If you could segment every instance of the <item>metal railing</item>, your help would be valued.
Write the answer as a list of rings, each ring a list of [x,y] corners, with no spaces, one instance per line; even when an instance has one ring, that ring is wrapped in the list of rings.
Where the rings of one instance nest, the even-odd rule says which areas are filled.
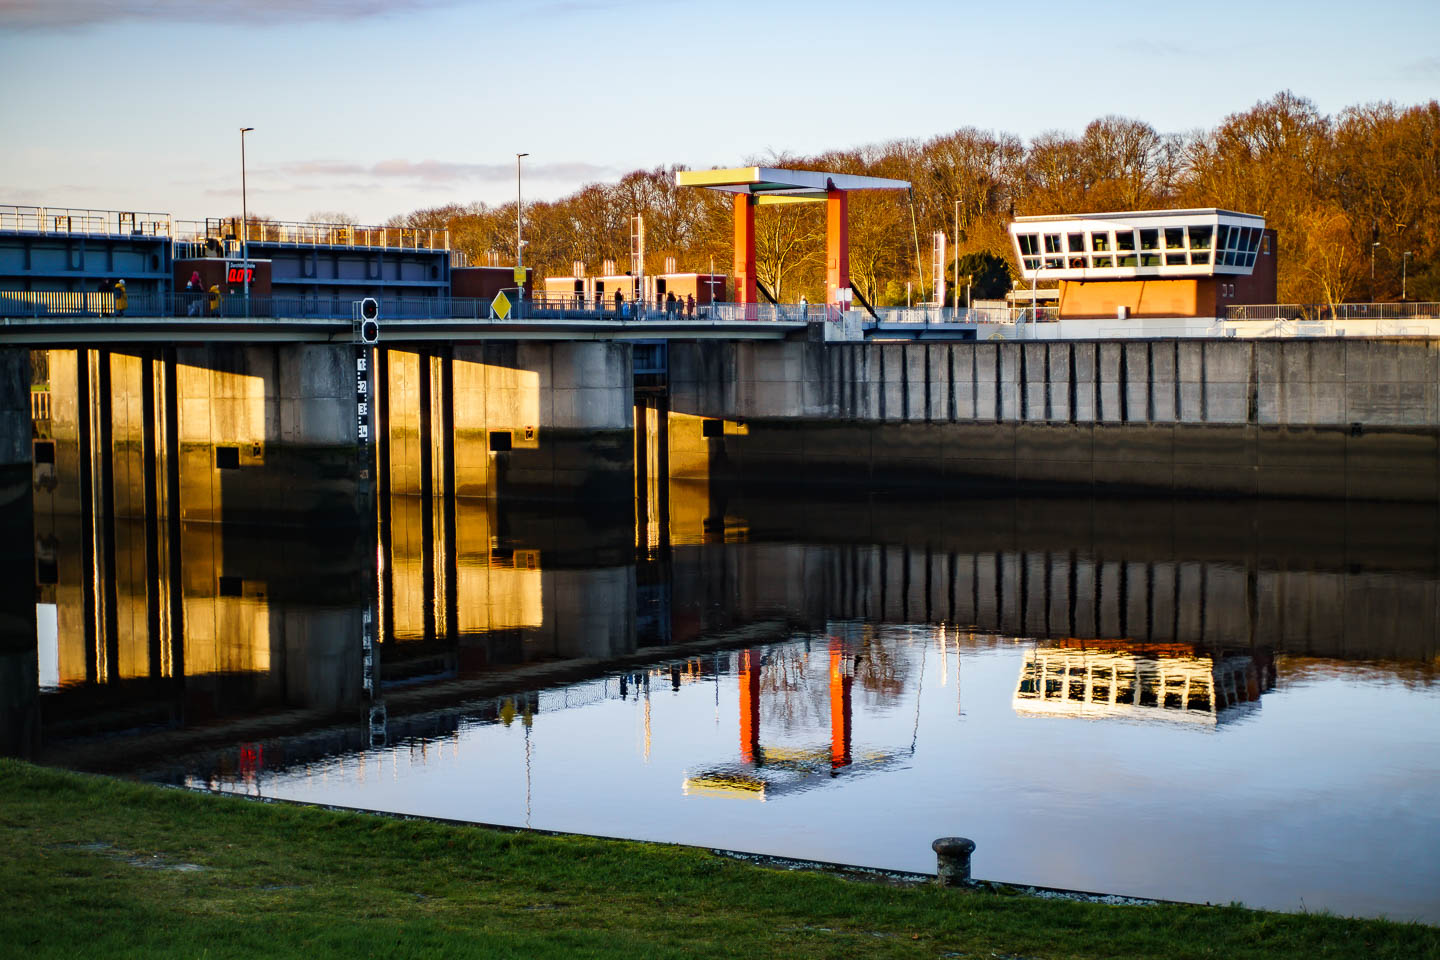
[[[191,243],[211,241],[237,243],[243,239],[252,244],[271,244],[295,246],[329,246],[448,251],[450,247],[449,229],[438,229],[251,220],[243,226],[239,218],[208,218],[203,221],[179,221],[179,239]]]
[[[1037,322],[1050,322],[1058,319],[1058,307],[986,308],[961,308],[930,306],[910,307],[874,307],[875,319],[862,309],[858,310],[865,320],[877,319],[880,324],[910,324],[930,326],[952,324]]]
[[[34,206],[0,205],[0,232],[18,232],[65,235],[112,236],[142,236],[167,237],[172,235],[172,222],[169,214],[162,213]]]
[[[109,292],[0,291],[0,317],[8,321],[116,318],[262,318],[351,320],[357,300],[352,296],[251,296],[247,302],[242,294],[229,294],[212,299],[209,293],[130,294],[123,311],[118,310],[115,295]],[[750,321],[799,322],[825,318],[825,306],[777,305],[723,303],[697,306],[692,316],[679,309],[667,314],[663,307],[631,303],[617,314],[613,302],[597,304],[572,298],[540,297],[513,304],[507,320],[570,320],[659,322],[684,320],[716,322]],[[380,299],[380,322],[411,320],[491,320],[491,298],[396,297]]]
[[[117,309],[116,296],[110,292],[52,292],[0,291],[0,317],[8,320],[128,318],[235,319],[240,317],[331,320],[349,320],[353,312],[354,297],[292,296],[251,296],[247,304],[243,294],[229,294],[212,299],[209,293],[129,294],[124,310]],[[445,319],[484,319],[490,316],[490,300],[471,298],[381,298],[381,317],[392,320]]]
[[[1381,321],[1385,320],[1440,319],[1440,302],[1405,302],[1318,304],[1271,304],[1226,306],[1226,320],[1258,320],[1323,322],[1357,320]]]

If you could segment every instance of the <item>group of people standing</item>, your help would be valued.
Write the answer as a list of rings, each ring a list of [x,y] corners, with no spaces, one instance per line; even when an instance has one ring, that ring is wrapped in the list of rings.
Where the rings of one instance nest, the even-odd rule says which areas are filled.
[[[672,319],[678,316],[683,316],[691,319],[694,315],[696,302],[693,294],[688,294],[683,300],[677,297],[673,292],[668,292],[663,303],[666,319]]]
[[[662,300],[657,298],[655,310],[663,310],[666,319],[673,319],[677,317],[694,318],[696,302],[694,294],[687,294],[683,299],[670,292]],[[630,305],[620,290],[616,290],[613,295],[615,315],[621,318],[629,318],[631,314]]]

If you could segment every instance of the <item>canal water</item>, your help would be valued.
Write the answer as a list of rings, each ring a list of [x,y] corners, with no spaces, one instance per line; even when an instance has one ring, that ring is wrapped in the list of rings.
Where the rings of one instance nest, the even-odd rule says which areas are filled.
[[[97,588],[71,558],[80,523],[41,517],[54,582],[41,586],[35,656],[7,659],[10,741],[41,762],[221,791],[509,825],[693,844],[894,869],[934,871],[931,839],[956,833],[977,841],[973,872],[983,879],[1138,896],[1440,922],[1440,517],[1433,508],[1385,505],[1082,499],[921,502],[902,497],[827,500],[731,495],[671,483],[666,498],[625,516],[576,514],[516,505],[395,498],[380,536],[311,537],[210,523],[185,527],[179,577],[147,574],[145,529],[118,524],[113,571]]]

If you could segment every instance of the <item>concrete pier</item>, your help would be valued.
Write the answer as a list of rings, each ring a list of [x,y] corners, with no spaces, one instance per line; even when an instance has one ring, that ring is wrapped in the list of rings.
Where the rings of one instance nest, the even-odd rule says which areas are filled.
[[[628,503],[633,496],[633,383],[629,345],[603,342],[493,343],[409,350],[314,344],[161,346],[42,351],[48,370],[47,484],[37,493],[39,508],[50,514],[92,513],[97,524],[117,518],[294,525],[362,526],[374,512],[376,490],[387,495],[486,497]],[[15,482],[30,488],[29,351],[8,351],[26,365],[14,421],[2,434]],[[356,357],[371,362],[378,477],[371,477],[358,459]]]
[[[602,341],[562,342],[460,344],[426,350],[388,349],[379,351],[380,411],[389,431],[381,433],[391,495],[483,497],[504,496],[508,499],[626,502],[633,496],[633,377],[629,344]]]
[[[1199,340],[845,344],[712,342],[670,345],[671,407],[681,422],[672,425],[672,446],[696,476],[720,462],[752,484],[783,477],[786,483],[922,487],[970,492],[1031,490],[1376,499],[1433,502],[1440,493],[1440,339],[1402,338],[1386,340]],[[724,420],[704,437],[704,419]]]

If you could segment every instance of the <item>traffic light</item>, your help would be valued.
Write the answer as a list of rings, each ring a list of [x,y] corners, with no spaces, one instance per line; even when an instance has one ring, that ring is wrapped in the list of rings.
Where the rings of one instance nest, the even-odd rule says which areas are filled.
[[[378,301],[374,298],[366,298],[360,301],[358,311],[358,337],[360,342],[366,345],[375,345],[380,339],[379,315],[380,311]]]

